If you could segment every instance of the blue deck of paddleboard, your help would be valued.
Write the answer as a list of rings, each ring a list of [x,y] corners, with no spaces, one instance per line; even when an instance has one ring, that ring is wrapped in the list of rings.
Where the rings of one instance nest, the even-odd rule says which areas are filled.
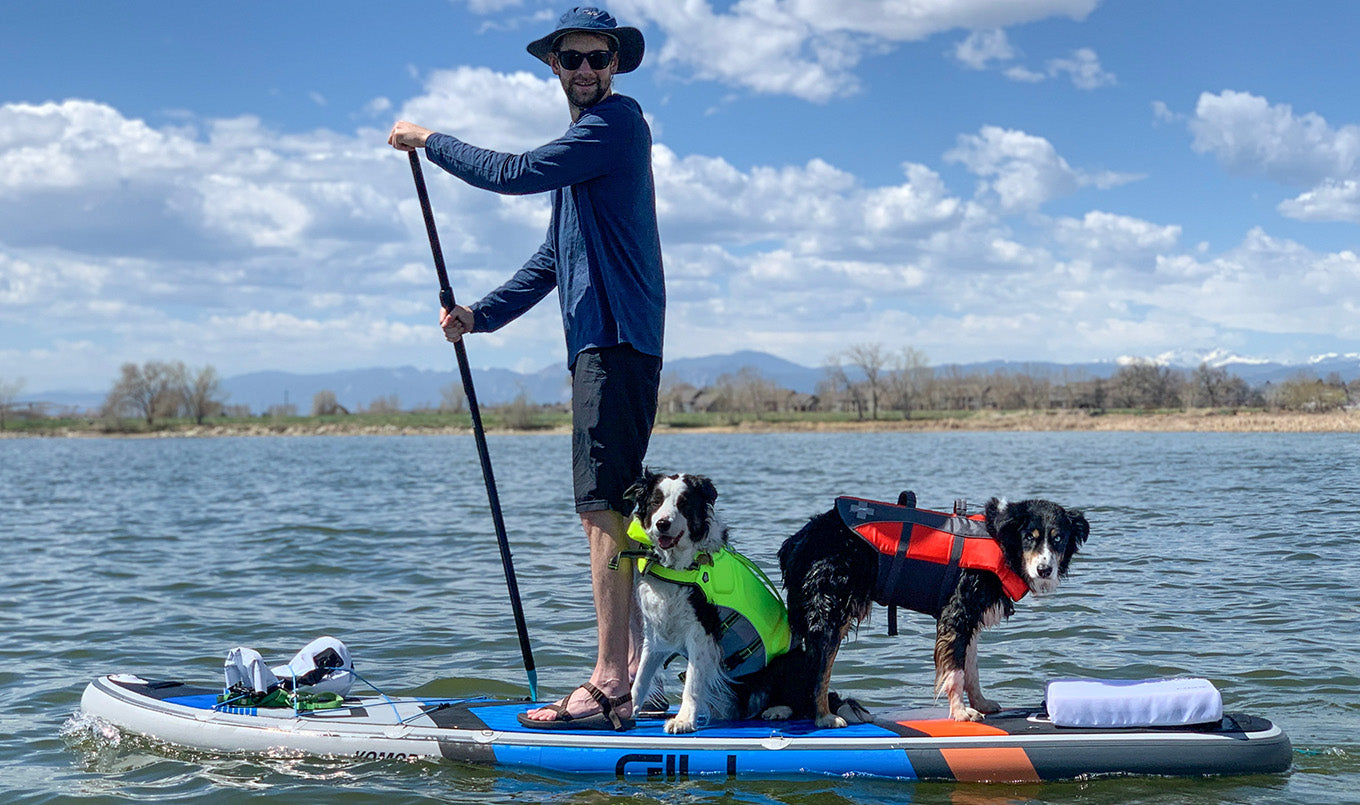
[[[89,709],[132,721],[149,735],[168,728],[186,745],[227,749],[253,732],[249,746],[295,746],[312,751],[368,757],[406,757],[408,753],[545,772],[597,775],[642,775],[678,779],[696,776],[872,775],[886,778],[1030,781],[1064,779],[1093,774],[1237,774],[1287,771],[1292,751],[1287,736],[1267,720],[1243,714],[1229,714],[1220,723],[1169,728],[1088,729],[1055,727],[1039,708],[1011,710],[987,717],[983,722],[952,722],[943,708],[880,714],[874,723],[855,724],[841,729],[819,729],[810,721],[740,721],[705,723],[696,733],[666,734],[663,719],[638,719],[634,728],[622,732],[594,729],[537,729],[521,724],[516,717],[539,703],[485,699],[356,697],[346,699],[344,707],[297,714],[290,709],[218,708],[216,690],[170,682],[148,682],[136,677],[102,677],[87,687]],[[221,719],[202,711],[222,711]]]

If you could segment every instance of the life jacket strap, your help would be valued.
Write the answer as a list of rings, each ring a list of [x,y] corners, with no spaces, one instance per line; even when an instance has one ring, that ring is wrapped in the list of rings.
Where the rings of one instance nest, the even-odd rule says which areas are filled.
[[[620,566],[620,559],[649,559],[654,562],[656,558],[654,554],[649,550],[638,549],[622,550],[609,559],[608,569],[612,571],[618,570]]]
[[[887,622],[887,635],[892,636],[898,635],[897,614],[897,605],[894,603],[888,605]],[[913,490],[904,490],[899,495],[897,502],[897,506],[915,509],[917,506],[917,497]]]
[[[758,651],[764,651],[764,645],[761,639],[758,637],[725,659],[724,665],[727,671],[731,672],[740,667],[752,656]]]
[[[620,551],[612,557],[609,563],[610,570],[618,570],[620,558],[637,560],[637,571],[643,575],[680,585],[699,586],[699,575],[703,566],[711,567],[714,563],[712,556],[706,553],[697,555],[695,561],[686,569],[678,570],[667,567],[661,562],[659,554],[650,549],[631,549]]]

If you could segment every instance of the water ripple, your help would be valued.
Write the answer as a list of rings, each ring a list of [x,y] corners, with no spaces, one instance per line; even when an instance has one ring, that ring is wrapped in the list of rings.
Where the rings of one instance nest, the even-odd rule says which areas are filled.
[[[658,435],[648,461],[659,469],[700,472],[713,478],[736,544],[778,578],[774,555],[783,539],[841,493],[889,500],[912,488],[926,507],[947,508],[956,499],[1048,497],[1085,510],[1093,531],[1062,590],[1048,598],[1022,602],[1015,617],[982,637],[982,681],[1003,703],[1034,704],[1052,678],[1204,676],[1221,689],[1227,709],[1255,712],[1285,725],[1300,752],[1291,776],[1213,780],[1097,780],[1018,788],[902,784],[868,780],[656,783],[543,778],[451,764],[204,755],[127,736],[74,716],[82,687],[93,676],[115,670],[216,681],[227,649],[245,644],[281,661],[316,634],[333,633],[351,645],[361,672],[394,693],[518,696],[526,693],[498,552],[469,437],[0,440],[0,515],[5,529],[0,586],[0,791],[6,801],[237,801],[243,797],[292,801],[515,802],[1053,802],[1126,803],[1275,801],[1321,805],[1350,800],[1360,784],[1360,648],[1354,638],[1360,618],[1360,553],[1354,549],[1360,476],[1345,470],[1360,452],[1355,435],[1042,433]],[[493,436],[491,446],[543,692],[564,693],[586,673],[595,643],[583,538],[571,506],[567,436]],[[933,703],[932,622],[904,612],[901,636],[887,637],[880,609],[839,654],[835,686],[875,707]]]

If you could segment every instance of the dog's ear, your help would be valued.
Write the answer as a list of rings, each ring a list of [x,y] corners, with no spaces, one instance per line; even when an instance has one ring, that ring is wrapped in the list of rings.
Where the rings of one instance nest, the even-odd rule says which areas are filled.
[[[1077,546],[1084,544],[1087,540],[1089,536],[1089,525],[1087,520],[1081,511],[1069,509],[1065,509],[1071,527],[1074,543]]]
[[[635,509],[645,497],[647,492],[660,476],[648,468],[644,468],[643,475],[624,492],[623,499],[627,502],[632,503]]]
[[[990,534],[995,537],[1002,533],[1014,520],[1016,516],[1015,507],[1010,504],[1003,498],[993,497],[984,506],[984,520]]]
[[[645,489],[645,480],[639,480],[626,489],[623,495],[623,500],[632,505],[635,510],[639,499],[643,494]]]
[[[704,476],[692,476],[696,488],[707,505],[712,506],[716,501],[718,494],[714,485],[708,477]]]

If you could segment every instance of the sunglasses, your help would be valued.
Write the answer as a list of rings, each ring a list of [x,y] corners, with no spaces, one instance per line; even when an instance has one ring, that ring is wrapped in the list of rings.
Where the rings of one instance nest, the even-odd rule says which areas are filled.
[[[603,70],[610,64],[614,57],[614,51],[608,50],[597,50],[586,53],[570,50],[555,52],[561,67],[569,71],[577,70],[585,60],[592,70]]]

